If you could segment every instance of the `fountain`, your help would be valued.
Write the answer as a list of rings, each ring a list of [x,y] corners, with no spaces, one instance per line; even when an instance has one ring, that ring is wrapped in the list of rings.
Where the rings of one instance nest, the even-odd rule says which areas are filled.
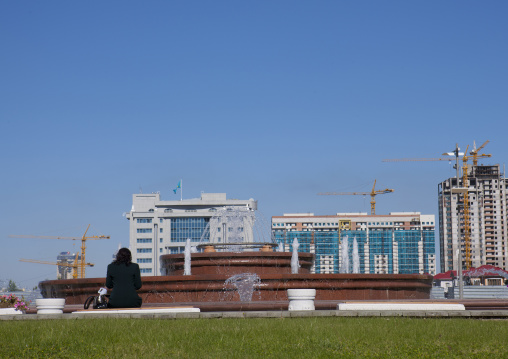
[[[188,241],[184,253],[160,255],[160,259],[165,275],[142,277],[143,285],[138,294],[142,297],[144,306],[179,303],[199,307],[202,311],[213,310],[249,310],[288,309],[288,289],[315,289],[316,308],[335,308],[337,301],[348,300],[429,299],[433,276],[414,274],[350,274],[347,236],[341,243],[341,274],[311,274],[315,254],[298,252],[298,240],[294,240],[292,253],[281,251],[284,247],[274,241],[269,227],[264,229],[255,227],[259,224],[254,211],[247,208],[223,208],[212,217],[195,252]],[[84,279],[54,280],[40,282],[39,286],[44,297],[66,297],[66,304],[83,304],[87,297],[95,294],[98,288],[104,286],[105,278],[88,278]],[[359,269],[357,254],[353,254],[353,273]]]
[[[298,252],[299,244],[297,238],[294,238],[293,244],[293,248],[291,262],[291,273],[294,274],[298,274],[299,268],[300,266],[298,258]]]
[[[191,275],[191,242],[189,238],[188,238],[186,242],[184,253],[184,275]]]
[[[348,249],[349,251],[348,244],[348,236],[345,236],[342,240],[340,246],[340,257],[341,259],[339,272],[345,274],[349,273],[349,256]]]
[[[246,302],[251,302],[254,291],[260,284],[260,279],[258,275],[250,273],[244,273],[242,274],[236,274],[226,280],[225,285],[225,291],[229,285],[234,286],[238,294],[241,301]]]
[[[356,238],[355,236],[353,243],[353,256],[352,254],[353,260],[353,273],[357,274],[360,273],[360,262],[358,248],[358,243]]]

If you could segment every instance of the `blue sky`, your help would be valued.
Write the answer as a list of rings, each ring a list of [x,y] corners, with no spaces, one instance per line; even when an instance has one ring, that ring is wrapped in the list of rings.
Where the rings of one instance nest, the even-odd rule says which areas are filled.
[[[396,192],[377,197],[377,214],[393,211],[416,211],[437,216],[437,183],[456,174],[448,162],[382,163],[383,158],[439,157],[443,152],[490,140],[483,152],[494,155],[482,163],[503,165],[507,160],[508,64],[508,4],[504,1],[479,2],[475,1],[418,2],[398,1],[148,1],[69,2],[65,1],[13,1],[0,3],[0,117],[1,129],[0,154],[2,199],[0,207],[0,279],[14,279],[20,286],[33,287],[38,281],[55,277],[56,267],[18,262],[19,257],[53,261],[59,251],[79,251],[79,244],[64,240],[12,239],[9,234],[81,237],[90,222],[90,234],[111,235],[111,240],[87,241],[87,259],[96,265],[87,271],[87,276],[102,277],[119,243],[128,246],[128,222],[121,214],[131,209],[132,193],[160,191],[163,200],[180,199],[171,191],[182,178],[185,198],[198,198],[201,192],[226,192],[229,198],[257,199],[264,217],[296,212],[325,213],[369,211],[369,196],[316,196],[319,191],[369,191],[375,178],[379,188],[393,188]]]

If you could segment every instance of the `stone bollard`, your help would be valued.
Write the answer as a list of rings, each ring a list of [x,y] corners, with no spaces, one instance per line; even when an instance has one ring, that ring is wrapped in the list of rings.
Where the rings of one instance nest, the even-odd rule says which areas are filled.
[[[316,295],[316,289],[288,289],[287,291],[289,302],[288,311],[308,310],[315,310],[314,300]]]
[[[37,314],[63,314],[63,309],[65,305],[65,298],[43,298],[35,300],[37,309]]]

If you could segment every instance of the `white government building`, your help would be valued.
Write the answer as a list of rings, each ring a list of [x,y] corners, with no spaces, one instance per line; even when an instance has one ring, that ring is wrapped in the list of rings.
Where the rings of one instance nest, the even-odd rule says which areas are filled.
[[[247,208],[251,210],[257,210],[257,201],[251,199],[247,200],[227,199],[226,193],[202,193],[200,198],[168,201],[161,201],[159,192],[149,194],[134,194],[131,211],[126,214],[126,218],[130,221],[129,247],[132,253],[133,261],[139,264],[142,275],[162,275],[159,260],[160,255],[180,253],[184,251],[186,241],[189,237],[193,245],[197,245],[211,218],[218,212],[226,208]],[[221,231],[218,227],[215,231]]]

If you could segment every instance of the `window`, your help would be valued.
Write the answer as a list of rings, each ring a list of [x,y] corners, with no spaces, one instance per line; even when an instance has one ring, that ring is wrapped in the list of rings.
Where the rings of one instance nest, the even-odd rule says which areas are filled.
[[[150,228],[138,228],[137,231],[137,233],[152,233],[152,229]]]
[[[161,217],[160,219],[160,223],[163,223],[163,219]]]
[[[137,242],[138,244],[145,243],[152,243],[152,238],[137,238]]]
[[[171,247],[170,249],[170,253],[172,254],[176,254],[183,253],[184,251],[184,247]]]
[[[160,238],[160,243],[164,242],[163,241],[163,238]]]
[[[137,263],[152,263],[152,258],[138,258],[137,261]]]
[[[137,253],[152,253],[152,248],[138,248],[137,251]]]
[[[154,212],[154,209],[149,209],[148,213],[149,212]]]
[[[137,218],[137,223],[152,223],[152,219],[150,218]]]
[[[140,273],[152,273],[152,269],[150,268],[140,268]]]
[[[163,233],[163,228],[160,228],[160,233]]]

